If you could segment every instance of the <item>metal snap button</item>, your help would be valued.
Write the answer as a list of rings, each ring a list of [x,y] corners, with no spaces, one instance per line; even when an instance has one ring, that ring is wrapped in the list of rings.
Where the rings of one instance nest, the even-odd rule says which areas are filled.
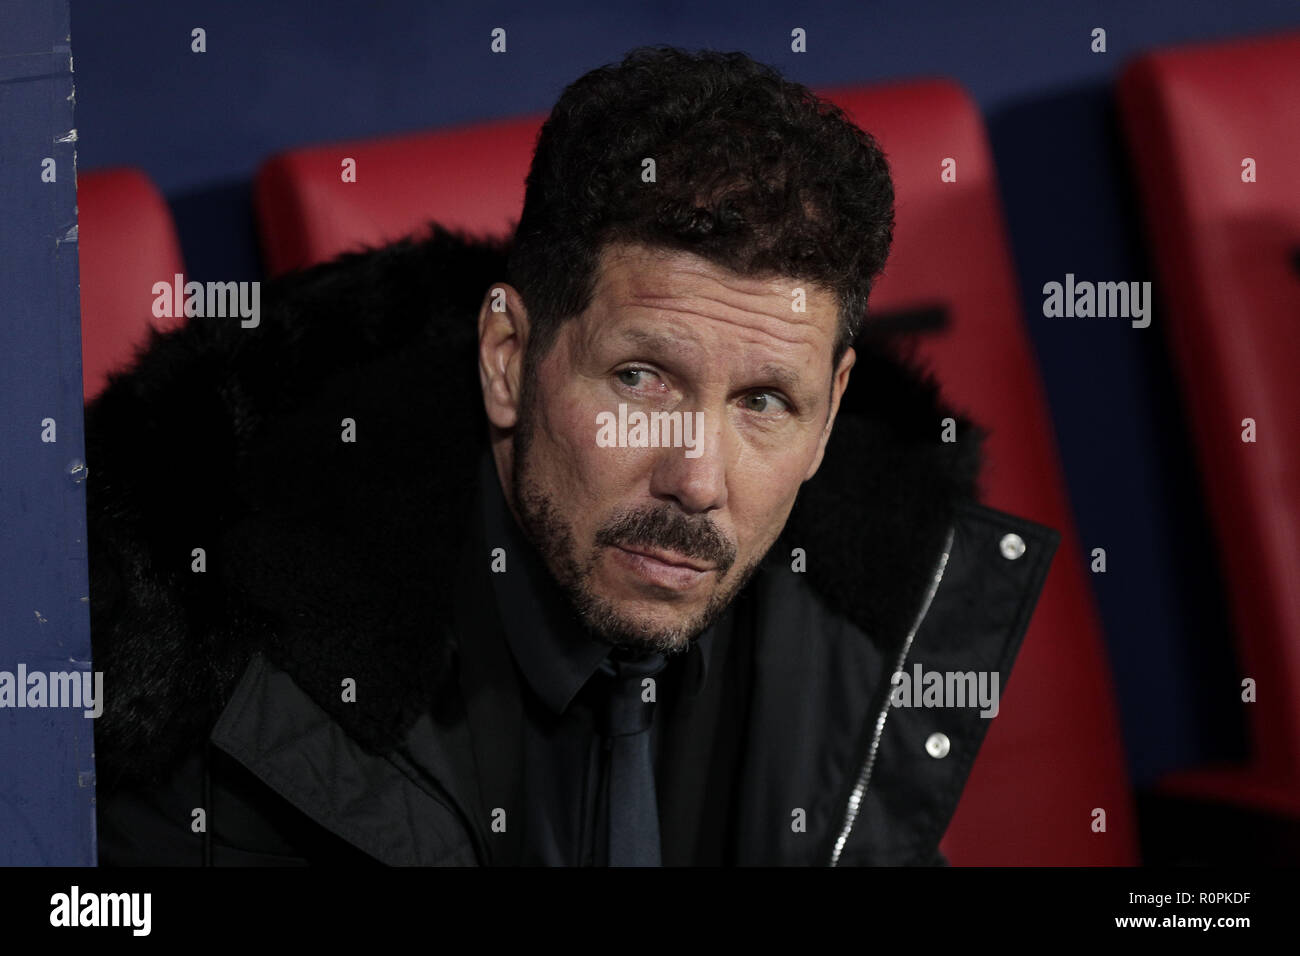
[[[925,748],[929,755],[937,759],[945,757],[950,752],[950,741],[946,734],[937,732],[930,735],[925,744]]]
[[[1010,560],[1015,560],[1022,556],[1026,550],[1026,546],[1023,540],[1019,535],[1012,533],[1008,533],[1001,538],[999,546],[1003,556]]]

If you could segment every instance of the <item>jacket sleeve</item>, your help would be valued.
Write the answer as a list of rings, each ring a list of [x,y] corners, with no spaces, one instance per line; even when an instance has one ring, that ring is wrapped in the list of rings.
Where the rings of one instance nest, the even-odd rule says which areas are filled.
[[[191,754],[172,774],[158,784],[102,789],[97,797],[96,811],[99,865],[104,866],[201,866],[204,860],[204,836],[195,830],[194,810],[203,808],[203,765],[201,753]]]
[[[204,747],[191,752],[164,781],[116,788],[102,795],[97,807],[99,865],[107,867],[160,866],[234,866],[379,865],[377,861],[333,835],[300,812],[227,755],[215,748]]]

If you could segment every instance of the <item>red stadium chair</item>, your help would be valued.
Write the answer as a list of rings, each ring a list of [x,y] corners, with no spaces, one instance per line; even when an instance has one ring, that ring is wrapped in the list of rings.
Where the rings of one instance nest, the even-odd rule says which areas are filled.
[[[991,159],[977,108],[957,86],[944,80],[826,92],[877,137],[891,159],[898,196],[895,250],[872,302],[878,311],[939,305],[952,319],[945,334],[923,340],[920,352],[944,382],[947,396],[990,430],[984,502],[1061,530],[1064,535],[1014,671],[941,849],[955,865],[1132,864],[1138,862],[1134,814],[1101,630],[1080,555],[1045,400],[1021,314]],[[258,219],[272,271],[319,262],[358,243],[409,234],[430,219],[484,234],[502,233],[522,207],[524,181],[540,117],[457,130],[295,151],[269,160],[257,178]],[[340,165],[344,156],[358,157],[358,184],[341,183]],[[941,161],[956,159],[957,182],[940,182]],[[1095,808],[1106,810],[1107,831],[1092,831]]]
[[[162,332],[184,319],[153,317],[153,284],[160,281],[172,282],[175,274],[184,272],[181,250],[168,205],[146,175],[137,169],[119,168],[80,174],[77,179],[78,233],[82,323],[83,400],[89,402],[104,388],[109,373],[132,362],[136,347],[143,345],[150,323]]]
[[[1300,33],[1284,36],[1191,47],[1146,55],[1128,66],[1119,82],[1119,102],[1139,182],[1165,303],[1165,330],[1176,363],[1226,577],[1241,677],[1257,681],[1257,700],[1247,708],[1253,755],[1247,766],[1199,768],[1162,779],[1161,792],[1295,816],[1300,815],[1300,577],[1300,350],[1295,333],[1300,311],[1300,187],[1296,186],[1300,148]],[[1256,422],[1257,443],[1242,442],[1243,419]],[[1256,182],[1243,181],[1246,161],[1252,160]]]
[[[304,148],[277,155],[265,163],[256,176],[255,195],[264,260],[269,276],[322,262],[363,245],[379,245],[417,231],[433,217],[446,227],[503,235],[522,209],[525,181],[536,136],[544,117],[502,121],[455,129]],[[344,162],[355,161],[355,182],[344,181]]]

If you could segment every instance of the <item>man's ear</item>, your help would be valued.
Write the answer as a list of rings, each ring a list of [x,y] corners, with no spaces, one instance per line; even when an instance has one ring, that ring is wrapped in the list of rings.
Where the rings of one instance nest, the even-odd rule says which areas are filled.
[[[529,334],[529,320],[522,298],[514,287],[505,283],[495,283],[487,290],[478,317],[478,349],[480,378],[486,415],[492,425],[501,429],[513,428],[518,420],[522,386],[523,362]]]
[[[856,360],[856,354],[853,348],[848,347],[833,376],[830,409],[824,429],[820,437],[816,454],[803,481],[811,479],[820,467],[829,438],[839,409],[842,396],[848,384],[851,370]]]

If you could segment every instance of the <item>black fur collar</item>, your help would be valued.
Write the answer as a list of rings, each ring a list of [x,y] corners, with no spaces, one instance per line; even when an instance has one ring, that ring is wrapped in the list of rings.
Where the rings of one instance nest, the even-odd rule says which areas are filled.
[[[105,671],[106,708],[95,729],[101,785],[154,775],[206,734],[253,650],[262,649],[367,748],[389,750],[436,697],[455,650],[446,634],[455,562],[486,433],[474,356],[475,316],[485,288],[504,277],[504,243],[472,239],[434,226],[430,236],[360,253],[264,284],[260,326],[244,330],[237,319],[191,319],[184,328],[152,338],[133,370],[117,377],[86,413],[92,632],[97,669]],[[975,496],[983,431],[942,404],[935,380],[883,342],[858,342],[858,361],[820,473],[805,487],[773,556],[806,550],[809,585],[885,647],[900,642],[959,499]],[[341,681],[351,676],[358,684],[356,704],[340,703]],[[957,421],[957,442],[940,442],[942,418]],[[345,417],[356,421],[356,443],[339,441]],[[204,548],[206,571],[192,571],[195,548]]]

